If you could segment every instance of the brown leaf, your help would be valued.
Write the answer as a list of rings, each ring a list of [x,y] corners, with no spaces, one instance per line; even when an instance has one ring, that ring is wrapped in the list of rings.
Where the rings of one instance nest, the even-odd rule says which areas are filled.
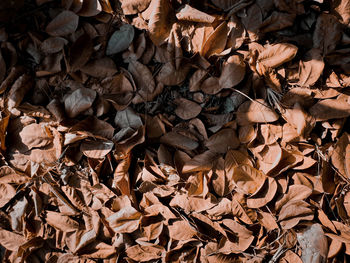
[[[115,31],[110,38],[107,45],[106,54],[108,56],[116,54],[121,52],[127,49],[132,42],[134,38],[134,27],[128,24],[124,24],[118,29],[120,30]]]
[[[79,229],[79,223],[69,217],[56,212],[51,211],[47,211],[46,216],[46,220],[48,224],[61,231],[66,232],[70,232],[75,231]]]
[[[224,49],[226,45],[227,40],[227,36],[228,30],[227,24],[225,21],[218,25],[215,29],[208,37],[202,47],[200,51],[200,55],[207,58],[213,55],[215,55],[221,53]]]
[[[42,147],[46,146],[52,142],[52,135],[49,129],[45,125],[35,124],[37,123],[33,123],[28,125],[23,128],[19,135],[23,143],[30,149],[37,147]]]
[[[79,18],[74,12],[65,10],[59,14],[47,25],[46,30],[47,33],[52,36],[64,36],[75,32],[78,26]]]
[[[292,201],[303,200],[310,196],[312,192],[312,191],[309,187],[302,185],[292,185],[290,186],[289,187],[288,192],[283,195],[276,203],[275,205],[275,209],[278,210],[285,206],[285,204]]]
[[[138,262],[144,262],[152,260],[158,259],[165,256],[165,249],[162,247],[158,245],[148,244],[150,245],[137,245],[130,247],[126,249],[126,253],[129,258]]]
[[[263,21],[260,27],[260,31],[265,33],[280,30],[293,25],[296,15],[294,14],[290,14],[274,11],[273,11],[271,15]]]
[[[198,143],[198,142],[188,137],[176,132],[168,132],[161,137],[160,142],[174,147],[177,148],[185,150],[193,150],[197,148],[199,144]]]
[[[217,153],[216,153],[209,150],[201,154],[197,155],[190,160],[185,163],[182,170],[183,173],[188,173],[198,171],[207,171],[211,169],[213,164],[213,159],[214,161],[217,157]]]
[[[313,48],[306,53],[303,59],[303,60],[300,61],[299,66],[299,83],[300,85],[308,87],[309,86],[313,86],[319,78],[323,72],[324,66],[323,58],[321,54],[321,50]]]
[[[13,232],[14,231],[9,231],[2,229],[0,229],[0,244],[7,249],[11,251],[16,251],[21,245],[25,243],[25,238],[22,236]]]
[[[139,103],[148,101],[153,99],[152,95],[155,90],[156,87],[154,79],[152,74],[148,67],[137,61],[131,61],[129,64],[128,69],[132,75],[135,81],[136,86],[138,90],[136,97],[133,99],[133,103]]]
[[[59,37],[49,37],[42,42],[40,46],[41,51],[47,54],[50,54],[55,53],[61,51],[68,42],[65,38]]]
[[[148,6],[150,4],[151,0],[121,0],[121,7],[123,11],[124,15],[131,15],[136,14],[145,10]]]
[[[341,175],[345,177],[350,178],[350,165],[349,161],[350,157],[350,135],[346,133],[344,133],[339,139],[335,146],[334,150],[331,156],[332,163],[338,170]]]
[[[175,114],[179,117],[185,120],[188,120],[196,117],[201,112],[202,108],[201,106],[194,102],[183,98],[179,98],[174,101],[174,103],[178,105],[176,109],[175,110]]]
[[[241,58],[237,55],[233,55],[228,58],[226,63],[224,63],[223,67],[219,80],[220,87],[223,89],[228,89],[233,87],[237,85],[244,79],[245,73],[245,64]]]
[[[88,17],[95,16],[98,14],[102,11],[102,7],[99,1],[100,0],[83,0],[83,4],[81,8],[78,13],[79,17],[80,16]]]
[[[337,99],[323,99],[325,100],[321,100],[314,105],[309,109],[310,114],[315,118],[316,118],[316,121],[322,121],[332,119],[346,118],[346,117],[350,116],[350,103],[347,102],[343,100]]]
[[[230,174],[230,179],[231,177],[237,187],[237,191],[246,194],[254,194],[258,192],[263,186],[265,181],[266,176],[258,170],[253,167],[252,166],[243,164],[245,165],[240,165],[233,168],[232,170],[232,174]]]
[[[281,43],[279,44],[269,45],[259,54],[257,62],[257,68],[261,66],[267,68],[275,68],[281,65],[286,62],[291,60],[295,57],[298,50],[299,49],[295,46],[291,44],[287,43]]]
[[[7,183],[0,183],[0,207],[2,207],[6,205],[15,195],[16,193],[16,189],[15,191],[14,187]],[[3,177],[0,178],[3,179]]]
[[[341,25],[336,17],[330,14],[323,13],[318,16],[316,23],[315,29],[313,35],[313,40],[314,48],[321,50],[323,56],[324,56],[331,52],[335,50],[336,46],[341,38],[342,32]]]
[[[256,99],[258,100],[250,101],[250,100],[245,102],[238,108],[237,113],[237,121],[239,125],[246,125],[252,123],[267,123],[276,121],[279,117],[277,113],[270,108],[266,106],[266,103],[261,99]]]
[[[277,191],[277,184],[274,178],[268,178],[265,182],[264,186],[260,189],[258,193],[256,193],[253,197],[247,198],[247,206],[250,208],[259,208],[264,206],[271,201],[274,197]]]
[[[191,238],[197,234],[197,231],[195,231],[194,227],[190,225],[187,221],[183,220],[179,220],[174,222],[168,226],[169,231],[169,235],[172,239],[179,240],[187,240]]]
[[[169,35],[171,28],[171,16],[172,12],[171,7],[169,2],[165,0],[152,0],[151,4],[152,8],[148,25],[149,34],[151,39],[155,45],[161,45],[166,39]]]
[[[68,57],[69,71],[74,72],[84,66],[88,61],[93,52],[93,44],[91,38],[86,34],[84,34],[76,40],[69,50]]]
[[[64,102],[65,110],[68,116],[68,117],[73,118],[77,116],[91,107],[94,101],[96,96],[96,92],[94,90],[86,88],[79,88],[69,95],[66,98]]]
[[[106,219],[109,224],[110,227],[117,233],[131,233],[138,229],[139,227],[141,217],[141,213],[139,212],[134,208],[130,206],[129,207],[125,207],[121,209],[117,212],[113,214]]]
[[[207,14],[186,4],[184,7],[182,7],[176,15],[177,19],[181,21],[182,20],[196,22],[209,23],[213,23],[215,19],[215,17]]]
[[[229,128],[225,128],[227,129],[223,129],[211,136],[205,144],[206,147],[210,150],[214,152],[221,153],[226,153],[229,149],[233,149],[238,148],[238,147],[240,143],[234,130]]]
[[[314,217],[313,211],[309,208],[309,204],[304,201],[300,200],[296,200],[294,201],[290,201],[285,205],[282,208],[279,214],[279,218],[280,224],[283,229],[290,229],[297,225],[301,220],[312,220]]]
[[[116,65],[115,64],[113,60],[107,57],[104,57],[100,59],[96,59],[89,62],[79,69],[83,72],[93,77],[98,78],[103,78],[113,76],[117,71]]]
[[[176,69],[171,62],[167,62],[167,63],[163,65],[160,71],[157,76],[157,80],[165,85],[170,86],[179,85],[185,81],[186,77],[189,72],[192,66],[188,63],[182,63],[179,68],[180,69]]]
[[[24,74],[15,81],[10,90],[8,96],[8,103],[7,103],[9,111],[10,111],[20,105],[20,104],[24,98],[27,92],[32,88],[33,84],[32,78],[28,75]]]
[[[112,149],[114,147],[114,143],[110,141],[86,141],[82,143],[80,147],[80,151],[82,151],[84,155],[90,158],[100,159],[105,157]]]

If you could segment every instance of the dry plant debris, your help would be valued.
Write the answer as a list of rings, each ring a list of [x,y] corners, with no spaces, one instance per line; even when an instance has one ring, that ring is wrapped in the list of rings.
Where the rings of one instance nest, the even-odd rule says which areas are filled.
[[[144,0],[17,0],[0,2],[0,245],[2,262],[198,262],[209,263],[248,262],[293,263],[350,262],[350,0]]]

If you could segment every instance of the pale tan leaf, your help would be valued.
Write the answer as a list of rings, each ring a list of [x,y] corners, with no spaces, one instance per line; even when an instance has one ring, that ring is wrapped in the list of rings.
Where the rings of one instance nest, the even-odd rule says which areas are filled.
[[[196,232],[193,226],[192,228],[189,223],[187,221],[183,220],[178,220],[169,225],[168,226],[169,231],[169,235],[172,239],[179,240],[187,240],[191,238],[197,234],[197,230]]]
[[[9,184],[0,183],[0,207],[2,207],[5,205],[15,196],[16,192],[15,188]],[[1,180],[3,177],[0,178],[0,179]]]
[[[304,201],[300,200],[294,200],[296,201],[291,201],[287,203],[287,204],[283,206],[279,214],[279,218],[280,224],[283,229],[290,229],[297,225],[301,220],[311,220],[314,218],[314,214],[310,207],[309,209],[309,204]]]
[[[30,149],[37,147],[42,147],[46,146],[52,142],[52,135],[49,129],[43,125],[33,123],[26,126],[20,131],[19,135],[23,143]]]
[[[256,99],[258,100],[250,101],[250,100],[245,102],[238,108],[237,113],[237,121],[239,125],[246,125],[252,123],[267,123],[276,121],[279,117],[277,113],[270,108],[266,106],[266,103],[261,99]]]
[[[183,173],[188,173],[198,171],[208,171],[212,168],[213,164],[213,161],[217,158],[218,154],[212,151],[208,150],[201,154],[197,155],[190,160],[185,163],[182,170]]]
[[[161,258],[161,257],[165,256],[165,249],[158,245],[154,245],[150,244],[146,246],[144,245],[137,245],[130,247],[126,249],[126,253],[129,258],[138,262],[144,262]]]
[[[213,23],[215,19],[215,17],[207,14],[186,4],[184,7],[182,7],[176,15],[176,16],[178,20],[182,20],[196,22],[209,23]]]
[[[25,243],[25,241],[26,241],[24,237],[11,231],[3,230],[5,229],[0,229],[0,244],[7,249],[11,251],[16,251],[21,245]]]
[[[67,216],[60,213],[51,211],[47,211],[46,216],[46,221],[47,223],[55,228],[64,232],[70,232],[75,231],[79,229],[79,223]]]
[[[63,11],[59,14],[48,24],[46,28],[46,32],[52,36],[64,36],[75,32],[78,26],[79,18],[74,12],[65,10],[66,11]]]

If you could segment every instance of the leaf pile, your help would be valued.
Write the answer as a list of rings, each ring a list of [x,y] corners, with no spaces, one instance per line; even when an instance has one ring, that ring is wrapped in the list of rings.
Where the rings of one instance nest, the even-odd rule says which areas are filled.
[[[348,262],[350,253],[350,14],[350,0],[304,0],[188,0],[84,0],[76,1],[24,0],[0,2],[0,163],[0,254],[3,262],[200,262]]]

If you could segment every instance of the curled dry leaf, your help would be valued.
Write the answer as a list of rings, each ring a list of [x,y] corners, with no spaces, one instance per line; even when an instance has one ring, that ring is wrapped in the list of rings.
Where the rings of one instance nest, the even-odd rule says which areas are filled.
[[[213,32],[209,35],[202,47],[200,51],[200,55],[207,58],[213,55],[215,55],[221,53],[224,49],[226,45],[227,41],[227,37],[228,31],[227,22],[223,22],[217,26]]]
[[[80,149],[83,153],[86,156],[90,158],[100,159],[105,157],[112,149],[114,147],[114,143],[110,141],[86,141],[81,144]]]
[[[136,14],[145,10],[149,5],[151,1],[152,0],[121,0],[121,7],[123,11],[124,15],[131,15]]]
[[[303,200],[310,196],[312,192],[312,191],[309,187],[302,185],[291,185],[288,190],[288,192],[283,195],[276,203],[275,205],[275,209],[278,210],[285,206],[285,204],[291,201]]]
[[[169,132],[165,134],[160,138],[160,142],[183,150],[192,150],[196,149],[199,145],[198,142],[186,136],[176,132]]]
[[[117,233],[129,233],[134,232],[137,228],[138,230],[141,218],[141,213],[139,212],[134,208],[130,206],[126,207],[124,207],[117,212],[113,214],[107,218],[106,219],[109,224],[110,227]]]
[[[123,51],[127,49],[132,42],[134,38],[134,28],[133,26],[128,24],[124,24],[118,30],[113,33],[108,42],[106,51],[106,55],[113,55]]]
[[[79,19],[78,15],[71,11],[64,10],[59,14],[48,24],[46,28],[46,32],[50,35],[55,37],[64,36],[75,32],[78,26]]]
[[[102,11],[102,7],[99,0],[83,0],[83,3],[81,8],[78,13],[79,17],[80,16],[88,17],[95,16],[101,12]]]
[[[20,104],[29,90],[31,89],[33,85],[33,81],[31,77],[28,75],[24,74],[15,81],[10,90],[8,97],[8,103],[7,103],[9,111],[10,111],[20,105]]]
[[[167,0],[152,0],[152,2],[150,6],[152,7],[150,18],[148,24],[148,28],[151,40],[152,40],[155,45],[159,45],[163,43],[169,35],[170,34],[171,26],[171,14],[172,12],[170,4]]]
[[[61,231],[66,232],[70,232],[75,231],[79,229],[79,223],[69,217],[70,216],[63,215],[60,213],[51,211],[47,211],[46,216],[46,220],[48,224]]]
[[[67,112],[68,117],[73,118],[91,107],[94,101],[96,96],[96,92],[94,90],[86,88],[80,88],[76,90],[65,99],[64,103],[66,114]]]
[[[48,127],[38,124],[34,123],[26,126],[25,126],[19,134],[19,136],[22,141],[28,148],[29,149],[31,149],[35,147],[42,147],[46,146],[52,142],[52,135]]]
[[[278,220],[280,221],[280,224],[283,229],[290,229],[295,226],[302,220],[312,220],[314,217],[314,213],[309,206],[309,204],[304,201],[300,200],[295,200],[297,201],[291,201],[287,203],[287,204],[283,206],[279,214]]]
[[[183,8],[181,8],[179,12],[176,15],[177,19],[180,20],[191,21],[196,22],[209,23],[213,23],[215,19],[215,17],[207,14],[186,4]]]
[[[176,100],[175,99],[174,103],[177,104],[177,108],[175,110],[175,114],[179,117],[185,120],[188,120],[196,117],[201,112],[202,108],[201,106],[194,102],[183,98],[180,98]]]
[[[232,170],[232,174],[228,175],[233,181],[237,187],[236,190],[241,193],[253,195],[259,191],[263,186],[266,178],[266,175],[261,172],[253,167],[249,165],[244,164],[234,167]]]
[[[267,106],[265,102],[261,99],[256,99],[258,100],[250,101],[250,100],[245,102],[238,108],[237,113],[237,121],[239,125],[246,125],[252,123],[267,123],[276,121],[279,117],[277,113]]]
[[[278,187],[277,183],[274,178],[267,178],[265,181],[264,185],[254,196],[247,199],[247,206],[250,208],[259,208],[264,206],[271,201],[274,197],[277,191],[277,187]]]
[[[113,60],[108,57],[104,57],[100,59],[96,59],[89,62],[79,69],[83,72],[93,77],[100,78],[110,77],[114,75],[117,71],[116,65],[115,64]]]
[[[19,247],[20,245],[25,243],[26,239],[21,235],[14,233],[16,232],[6,230],[4,229],[0,229],[0,244],[7,249],[11,251],[16,251]]]

